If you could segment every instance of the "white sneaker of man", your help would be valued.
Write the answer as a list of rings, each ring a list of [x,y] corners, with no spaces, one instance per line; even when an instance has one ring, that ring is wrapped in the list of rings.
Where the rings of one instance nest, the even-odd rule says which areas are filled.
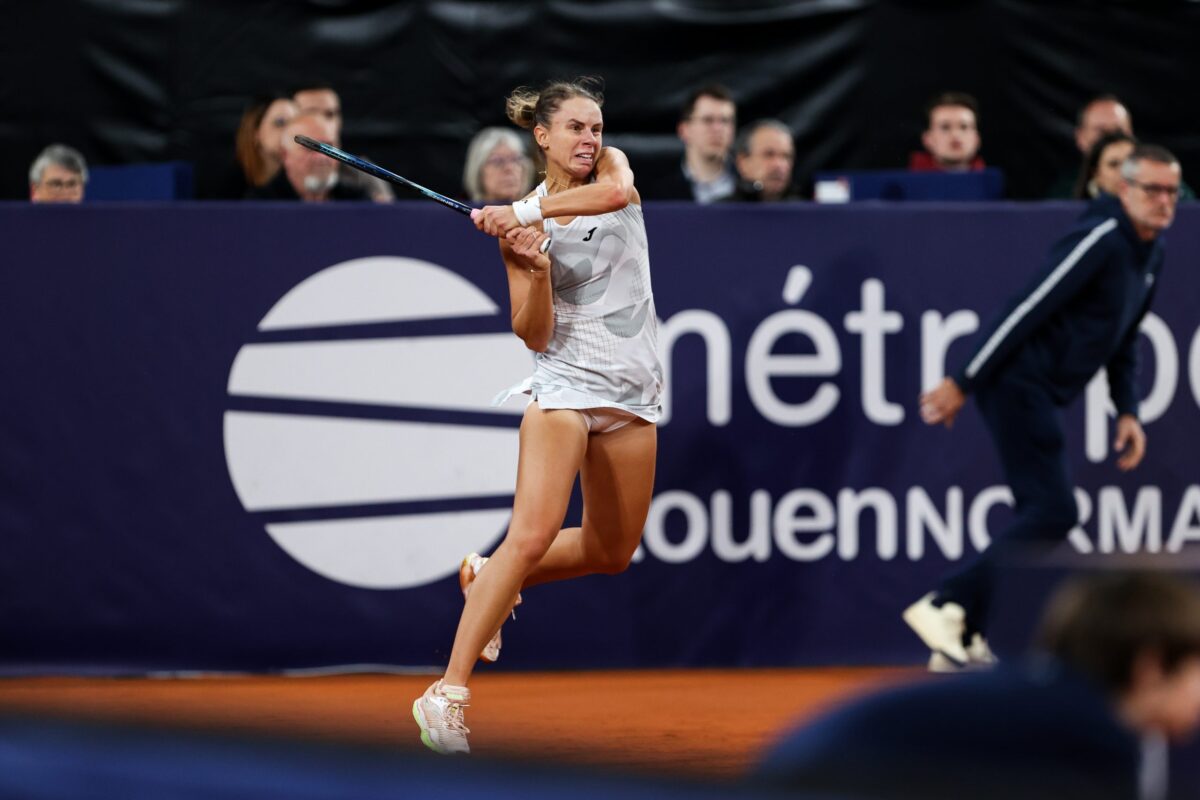
[[[465,599],[469,593],[470,588],[479,572],[489,559],[476,553],[470,553],[462,561],[459,574],[460,586]],[[498,660],[502,643],[501,633],[499,628],[494,635],[485,645],[479,656],[480,660],[490,663],[494,663]],[[518,593],[515,605],[520,605],[522,601],[521,597]]]
[[[437,680],[413,703],[413,716],[421,730],[420,738],[425,745],[436,752],[445,755],[469,754],[470,750],[467,738],[470,730],[465,726],[464,709],[469,705],[470,693],[469,688],[446,685],[443,680]]]
[[[963,642],[966,626],[964,609],[956,603],[946,602],[940,606],[934,605],[935,593],[929,593],[907,608],[902,615],[903,619],[935,655],[941,655],[952,664],[961,668],[967,665],[969,657]]]
[[[986,639],[980,633],[974,633],[970,642],[965,648],[968,659],[965,665],[957,665],[941,652],[932,652],[928,664],[928,671],[938,673],[950,673],[966,671],[977,671],[990,669],[996,666],[999,661],[990,648]]]

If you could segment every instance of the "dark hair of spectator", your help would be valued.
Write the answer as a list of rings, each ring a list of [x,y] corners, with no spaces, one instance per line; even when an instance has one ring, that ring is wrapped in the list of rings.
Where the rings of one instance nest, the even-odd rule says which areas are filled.
[[[977,125],[979,120],[979,108],[977,100],[971,95],[963,92],[950,91],[937,94],[927,102],[925,107],[926,125],[927,130],[932,124],[933,112],[936,108],[948,106],[958,106],[968,108],[975,116]]]
[[[1121,142],[1130,142],[1136,146],[1136,139],[1120,131],[1105,134],[1099,138],[1088,153],[1084,157],[1079,175],[1072,193],[1072,197],[1078,199],[1090,199],[1089,185],[1097,173],[1103,152],[1111,145]]]
[[[704,97],[709,97],[723,102],[735,103],[732,93],[725,85],[713,83],[701,87],[689,93],[685,102],[681,109],[680,121],[686,121],[690,119],[699,100]]]
[[[1184,578],[1163,573],[1146,572],[1095,576],[1073,579],[1056,593],[1045,612],[1038,638],[1041,647],[1067,666],[1084,674],[1113,696],[1119,695],[1131,688],[1133,668],[1138,657],[1149,652],[1157,657],[1165,673],[1170,674],[1187,658],[1200,655],[1200,588]]]

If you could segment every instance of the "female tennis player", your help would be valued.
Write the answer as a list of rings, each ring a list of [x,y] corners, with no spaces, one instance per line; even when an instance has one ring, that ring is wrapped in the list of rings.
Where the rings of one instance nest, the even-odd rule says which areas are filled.
[[[638,545],[651,501],[663,375],[657,352],[657,322],[651,289],[647,240],[639,196],[626,156],[619,150],[602,146],[602,95],[594,78],[552,83],[540,91],[520,88],[508,98],[508,115],[515,124],[530,130],[546,162],[545,180],[529,196],[510,205],[484,207],[472,214],[478,229],[498,238],[509,284],[512,329],[536,355],[533,375],[497,398],[498,403],[519,392],[531,396],[521,425],[517,483],[509,532],[489,559],[468,555],[461,572],[466,601],[445,675],[413,703],[424,744],[441,753],[469,753],[463,710],[471,701],[467,683],[477,658],[493,660],[498,651],[500,626],[518,601],[520,590],[542,583],[595,573],[618,573],[627,567]],[[584,504],[581,527],[561,529],[576,474],[580,477]]]

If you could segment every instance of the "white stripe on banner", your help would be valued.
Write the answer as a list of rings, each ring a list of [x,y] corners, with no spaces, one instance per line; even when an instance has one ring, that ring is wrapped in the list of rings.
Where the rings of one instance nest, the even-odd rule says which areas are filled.
[[[967,367],[966,374],[967,379],[973,379],[993,352],[998,348],[1005,338],[1021,321],[1069,272],[1094,243],[1117,226],[1117,219],[1108,219],[1093,229],[1050,274],[1003,322]]]

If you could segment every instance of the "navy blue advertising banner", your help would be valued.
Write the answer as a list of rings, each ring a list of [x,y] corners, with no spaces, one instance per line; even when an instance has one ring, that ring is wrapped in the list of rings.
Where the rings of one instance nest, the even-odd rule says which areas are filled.
[[[0,536],[0,670],[19,671],[283,670],[349,665],[444,665],[461,607],[456,568],[465,552],[491,550],[505,531],[512,497],[521,402],[492,407],[492,397],[531,372],[531,357],[509,330],[506,285],[495,243],[436,205],[402,203],[395,206],[109,206],[0,208],[5,257],[0,274]],[[965,356],[972,334],[1037,267],[1045,250],[1081,210],[1077,204],[719,208],[651,204],[646,213],[668,388],[654,499],[641,548],[629,571],[534,588],[506,630],[502,666],[519,668],[912,663],[924,654],[898,617],[947,567],[979,550],[1007,518],[1011,499],[977,412],[969,405],[952,432],[920,424],[916,396]],[[1102,377],[1066,413],[1066,427],[1082,519],[1068,549],[1089,558],[1129,552],[1188,561],[1200,540],[1200,494],[1194,442],[1200,441],[1199,212],[1185,207],[1170,234],[1164,284],[1143,329],[1141,391],[1150,452],[1143,467],[1125,476],[1113,467],[1111,414]]]

